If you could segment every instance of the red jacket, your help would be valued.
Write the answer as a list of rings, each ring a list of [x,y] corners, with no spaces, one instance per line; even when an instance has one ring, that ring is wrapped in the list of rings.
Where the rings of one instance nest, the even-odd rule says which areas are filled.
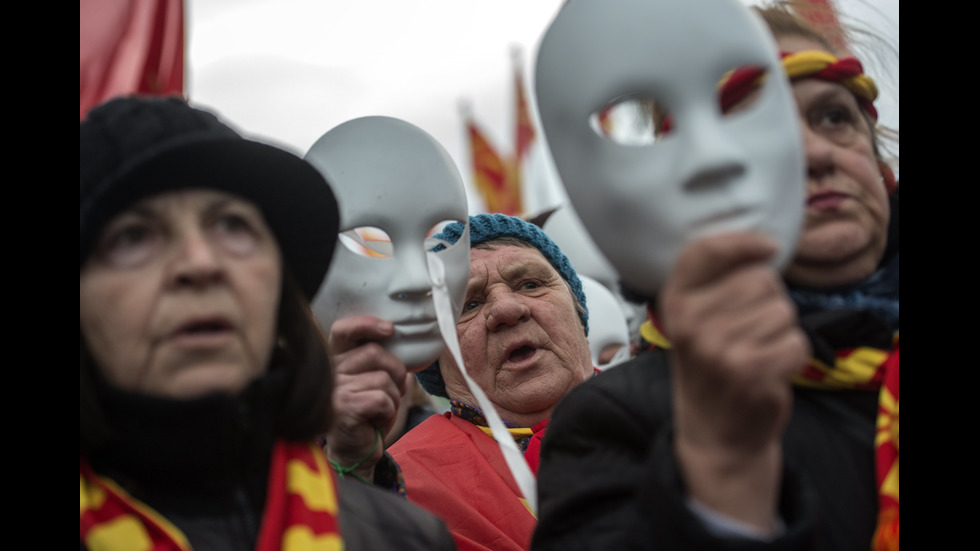
[[[431,416],[400,439],[387,450],[401,468],[408,499],[442,518],[448,527],[460,551],[475,550],[501,551],[529,549],[532,535],[537,521],[525,504],[523,497],[495,440],[474,424],[450,413]]]

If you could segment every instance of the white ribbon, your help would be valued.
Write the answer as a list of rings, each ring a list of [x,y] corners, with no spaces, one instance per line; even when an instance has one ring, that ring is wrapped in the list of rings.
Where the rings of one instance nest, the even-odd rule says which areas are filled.
[[[536,488],[536,480],[521,452],[496,410],[482,389],[469,375],[464,365],[459,345],[448,287],[446,282],[444,265],[436,254],[427,254],[428,264],[439,328],[460,372],[463,376],[469,390],[476,397],[480,409],[484,412],[494,439],[498,444],[516,482],[527,502],[527,506],[533,515],[537,516]]]

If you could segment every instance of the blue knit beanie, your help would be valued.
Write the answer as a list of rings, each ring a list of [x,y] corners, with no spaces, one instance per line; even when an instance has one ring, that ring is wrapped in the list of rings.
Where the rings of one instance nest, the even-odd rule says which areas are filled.
[[[580,316],[586,335],[588,335],[588,313],[586,300],[581,281],[568,259],[554,242],[537,226],[520,218],[497,213],[498,214],[480,214],[469,217],[470,246],[472,246],[501,237],[511,237],[522,241],[538,249],[566,281],[569,285],[576,300],[583,307]],[[417,379],[424,389],[431,394],[448,398],[438,362],[434,363],[416,374]],[[447,225],[435,238],[454,243],[460,238],[465,228],[463,223],[455,222]]]

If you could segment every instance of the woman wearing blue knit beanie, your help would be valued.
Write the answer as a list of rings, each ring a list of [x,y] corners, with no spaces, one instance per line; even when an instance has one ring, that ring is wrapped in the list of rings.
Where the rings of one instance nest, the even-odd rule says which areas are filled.
[[[487,397],[514,438],[532,472],[536,472],[540,443],[554,407],[570,390],[596,373],[588,345],[588,313],[581,281],[565,255],[539,227],[520,218],[498,214],[481,214],[469,217],[470,277],[456,330],[466,371]],[[430,366],[416,375],[427,392],[450,399],[451,411],[431,416],[396,441],[378,461],[359,461],[351,472],[367,482],[405,493],[407,499],[439,515],[447,524],[459,549],[527,550],[537,520],[508,467],[476,398],[448,349]],[[391,370],[398,360],[375,345],[380,337],[345,350],[346,355],[356,354],[367,370]],[[466,226],[453,222],[434,237],[451,244],[461,237]],[[364,449],[364,458],[375,458],[374,450]]]

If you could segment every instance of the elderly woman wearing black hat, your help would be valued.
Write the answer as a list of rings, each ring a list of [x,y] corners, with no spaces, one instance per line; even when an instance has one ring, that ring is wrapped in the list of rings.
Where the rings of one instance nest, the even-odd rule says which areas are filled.
[[[176,98],[115,98],[92,111],[80,125],[80,544],[89,549],[285,549],[317,547],[327,549],[454,549],[442,521],[386,492],[336,479],[315,439],[331,422],[332,372],[322,336],[309,311],[309,299],[321,283],[332,256],[338,222],[336,201],[324,178],[301,158],[271,146],[245,139],[209,113]]]

